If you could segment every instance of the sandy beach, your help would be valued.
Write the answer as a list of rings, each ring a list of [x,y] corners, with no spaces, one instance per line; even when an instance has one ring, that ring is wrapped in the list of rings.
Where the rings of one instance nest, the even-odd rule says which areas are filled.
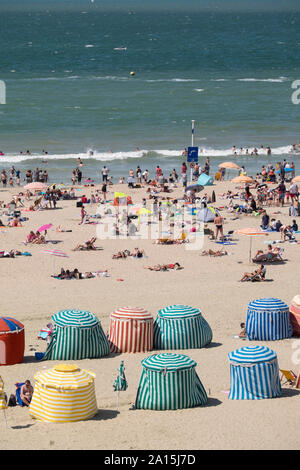
[[[213,341],[208,348],[180,351],[197,361],[197,372],[207,392],[209,400],[207,406],[174,411],[149,411],[132,409],[142,369],[141,360],[152,353],[112,354],[106,358],[76,361],[78,366],[95,372],[96,395],[99,412],[92,420],[67,424],[47,424],[31,419],[27,408],[16,407],[6,409],[7,427],[0,412],[0,433],[1,449],[262,449],[299,449],[299,424],[296,418],[300,391],[284,386],[281,398],[256,401],[230,401],[227,394],[230,384],[228,353],[250,343],[233,337],[240,332],[240,323],[246,320],[247,306],[251,300],[267,297],[276,297],[290,304],[293,297],[299,293],[299,245],[285,242],[279,246],[284,249],[285,264],[267,266],[266,282],[238,282],[243,273],[256,269],[256,265],[249,262],[249,237],[237,236],[237,244],[225,246],[229,256],[217,257],[201,256],[201,250],[188,250],[186,245],[163,246],[144,239],[97,239],[96,245],[104,250],[85,252],[73,252],[72,248],[96,235],[97,225],[85,224],[80,226],[80,208],[76,207],[76,201],[59,200],[55,209],[21,213],[30,219],[24,222],[22,227],[5,227],[0,230],[1,250],[30,251],[32,257],[1,258],[1,315],[14,317],[25,325],[25,354],[24,363],[1,367],[0,371],[8,396],[15,391],[14,383],[30,379],[34,386],[34,373],[54,366],[55,361],[36,362],[34,353],[45,351],[47,342],[37,339],[38,332],[50,322],[53,314],[61,310],[74,308],[90,311],[98,317],[105,332],[109,330],[109,316],[112,311],[121,306],[144,307],[156,318],[158,309],[174,304],[183,304],[199,308],[213,330]],[[236,218],[225,207],[229,202],[219,196],[229,190],[240,191],[233,182],[225,181],[206,188],[204,192],[216,194],[215,207],[224,207],[221,211],[225,232],[247,227],[259,228],[261,217],[243,214]],[[296,338],[262,343],[277,352],[280,367],[299,372],[299,364],[293,362]],[[62,267],[66,269],[78,268],[80,272],[108,270],[109,276],[80,280],[62,281],[52,278]],[[55,244],[25,246],[23,242],[30,231],[49,223],[53,224],[45,239],[59,241]],[[116,408],[116,395],[113,391],[113,384],[122,358],[129,388],[120,394],[119,412]],[[109,186],[108,200],[113,200],[114,191],[123,191],[131,196],[134,204],[139,204],[146,195],[146,189],[128,189],[126,185]],[[125,249],[132,250],[136,247],[145,250],[146,258],[111,259],[113,254]],[[146,270],[142,266],[179,262],[184,269],[176,271],[158,272]],[[259,249],[266,249],[265,241],[280,240],[280,234],[275,232],[266,237],[253,237],[253,254]],[[291,222],[287,205],[279,208],[275,206],[266,209],[271,218],[276,211],[282,223]],[[42,252],[46,249],[58,248],[68,254],[68,258],[53,257]],[[0,189],[0,198],[7,203],[19,189]],[[203,249],[219,250],[220,246],[206,236]],[[98,204],[85,204],[88,214],[95,215]],[[183,193],[181,187],[166,195],[178,199]],[[60,225],[73,232],[57,233],[54,228]],[[88,196],[95,191],[95,187],[86,187],[83,192]]]

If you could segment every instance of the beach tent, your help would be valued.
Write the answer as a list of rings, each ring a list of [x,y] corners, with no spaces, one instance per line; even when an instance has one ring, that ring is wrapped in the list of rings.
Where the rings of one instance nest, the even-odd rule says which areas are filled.
[[[207,403],[207,394],[195,370],[196,362],[187,356],[179,354],[169,353],[161,353],[163,354],[153,355],[143,360],[142,363],[143,368],[136,396],[135,407],[138,409],[163,410],[173,410],[186,408],[190,408],[203,405]]]
[[[124,205],[132,205],[132,198],[124,193],[119,192],[115,192],[114,197],[114,206]]]
[[[200,185],[205,186],[209,186],[213,185],[213,178],[205,173],[202,173],[198,178],[197,184]]]
[[[203,222],[207,223],[208,222],[213,222],[216,216],[219,215],[219,211],[216,209],[210,206],[207,206],[207,207],[200,209],[197,213],[197,220]]]
[[[293,334],[297,336],[300,336],[300,295],[296,295],[292,300],[290,307],[290,319],[292,326],[293,330]]]
[[[24,325],[20,322],[10,317],[0,317],[0,365],[11,365],[23,362],[25,346],[25,338]]]
[[[42,359],[45,360],[76,360],[88,358],[98,358],[109,354],[109,344],[107,338],[104,333],[100,322],[97,317],[88,311],[74,310],[63,310],[52,316],[53,330],[51,336],[51,341]]]
[[[149,312],[142,308],[122,307],[110,314],[110,325],[109,340],[111,352],[142,352],[151,351],[153,347],[153,317]]]
[[[48,370],[39,372],[35,375],[35,383],[33,396],[29,408],[30,415],[37,420],[56,423],[72,422],[86,420],[94,416],[98,411],[95,393],[95,388],[94,384],[95,374],[84,369],[79,369],[76,364],[60,364]]]
[[[154,323],[154,332],[153,345],[155,349],[189,349],[202,348],[208,345],[212,340],[212,331],[209,325],[202,315],[199,309],[184,305],[172,305],[158,311],[157,317]]]
[[[281,390],[277,357],[276,353],[272,350],[264,346],[249,346],[233,351],[228,355],[230,363],[230,392],[228,398],[232,400],[256,400],[277,397],[281,395]]]
[[[274,298],[263,298],[250,302],[248,305],[246,325],[246,330],[249,340],[261,340],[265,341],[278,340],[291,337],[292,333],[292,327],[290,321],[289,307],[281,300]]]

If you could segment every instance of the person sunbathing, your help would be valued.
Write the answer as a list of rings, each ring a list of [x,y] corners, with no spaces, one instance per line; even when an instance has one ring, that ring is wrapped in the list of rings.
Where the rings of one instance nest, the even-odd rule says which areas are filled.
[[[137,248],[135,248],[131,255],[132,257],[141,258],[144,256],[145,256],[145,254],[144,250],[141,250]]]
[[[259,268],[252,273],[244,273],[241,279],[240,278],[240,282],[250,281],[254,281],[256,280],[264,282],[265,278],[266,269],[265,268],[262,264]]]
[[[35,238],[34,239],[31,243],[36,244],[45,244],[46,242],[45,238],[41,233],[37,231],[35,234]]]
[[[208,250],[203,250],[201,256],[207,256],[207,255],[215,257],[227,255],[228,254],[226,250],[220,250],[214,251],[210,249]]]
[[[118,259],[122,258],[124,259],[128,257],[129,256],[131,256],[131,254],[129,250],[122,250],[118,252],[119,253],[113,255],[112,258],[114,259]]]
[[[280,252],[281,251],[279,247],[274,247],[273,249],[271,245],[268,245],[268,249],[266,253],[263,252],[263,250],[258,250],[253,259],[254,262],[262,261],[266,261],[281,260],[282,262],[282,258]]]
[[[92,237],[92,238],[83,244],[80,244],[76,246],[73,250],[74,251],[91,250],[96,250],[96,246],[95,248],[94,244],[97,238],[96,237]]]
[[[170,269],[179,270],[177,269],[182,269],[179,263],[177,262],[173,264],[160,265],[150,266],[144,266],[144,269],[148,269],[152,271],[167,271]]]
[[[72,232],[72,230],[67,230],[63,229],[61,225],[58,225],[55,230],[57,230],[55,231],[61,233],[68,232]]]
[[[9,224],[10,227],[22,227],[22,225],[20,221],[16,216]]]

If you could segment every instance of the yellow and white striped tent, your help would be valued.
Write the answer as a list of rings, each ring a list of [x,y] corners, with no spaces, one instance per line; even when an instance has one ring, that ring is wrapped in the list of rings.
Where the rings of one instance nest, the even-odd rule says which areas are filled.
[[[5,410],[7,407],[8,406],[5,398],[4,389],[4,383],[2,378],[0,375],[0,409]]]
[[[95,374],[84,369],[80,369],[76,364],[60,364],[46,371],[38,372],[35,376],[35,384],[33,396],[29,408],[29,412],[32,417],[38,420],[57,423],[72,422],[86,420],[94,416],[98,411],[95,393],[95,388],[94,384]]]

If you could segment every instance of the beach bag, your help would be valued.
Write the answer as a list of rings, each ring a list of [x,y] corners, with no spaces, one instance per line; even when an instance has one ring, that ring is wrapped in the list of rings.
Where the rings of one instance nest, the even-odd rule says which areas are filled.
[[[14,394],[11,394],[9,399],[8,404],[9,407],[13,407],[17,406],[16,398]]]

